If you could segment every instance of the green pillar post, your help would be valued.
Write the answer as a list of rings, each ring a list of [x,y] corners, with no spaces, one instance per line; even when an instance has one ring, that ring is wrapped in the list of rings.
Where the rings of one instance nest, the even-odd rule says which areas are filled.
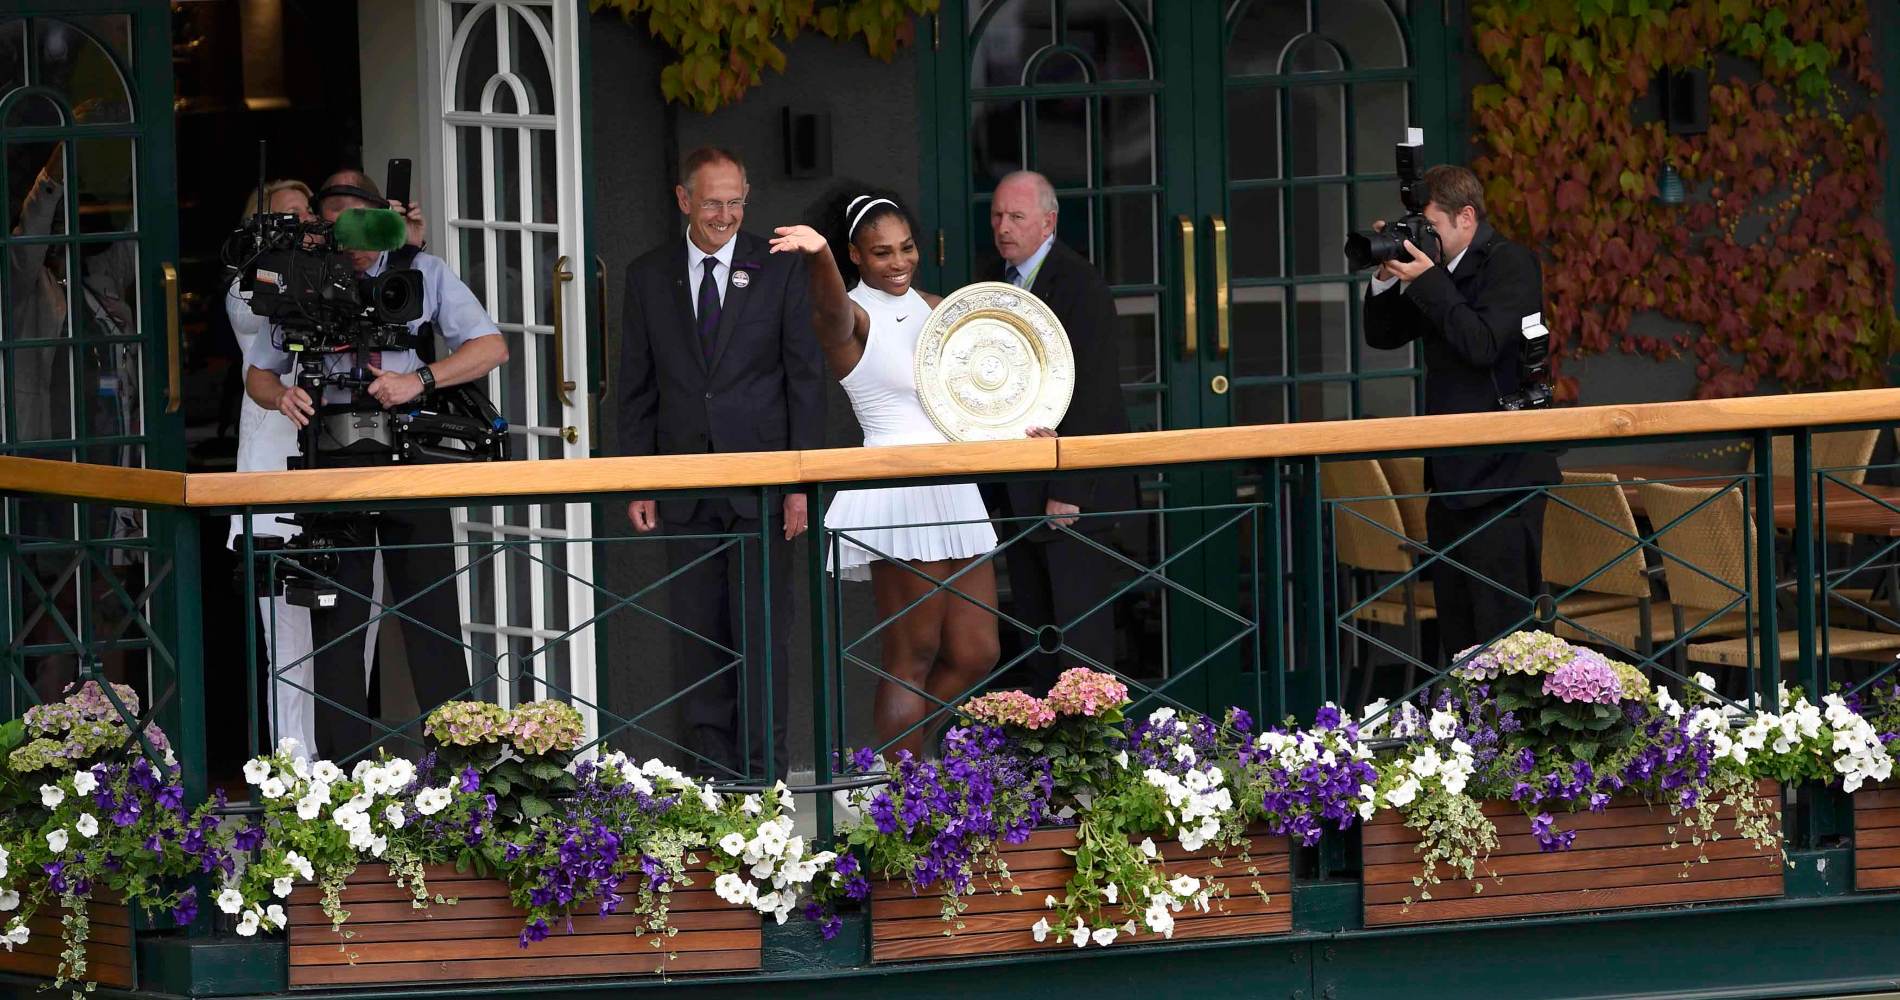
[[[831,749],[834,741],[830,713],[834,701],[831,632],[831,617],[837,613],[829,597],[826,557],[831,542],[823,527],[831,490],[821,484],[812,484],[808,490],[808,522],[810,526],[807,565],[807,574],[811,597],[810,612],[812,679],[812,724],[814,759],[814,783],[822,785],[832,781]],[[819,793],[815,808],[818,837],[828,837],[834,829],[833,806],[831,795]]]

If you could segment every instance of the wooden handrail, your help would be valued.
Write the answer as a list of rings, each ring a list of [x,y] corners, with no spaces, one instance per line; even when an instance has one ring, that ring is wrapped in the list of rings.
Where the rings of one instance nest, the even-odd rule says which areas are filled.
[[[0,456],[0,491],[191,507],[240,507],[371,500],[415,500],[750,487],[888,479],[995,475],[1317,455],[1410,451],[1489,444],[1529,444],[1889,421],[1900,423],[1900,388],[1695,401],[1203,429],[1064,438],[880,448],[579,459],[550,464],[467,464],[259,473],[178,473]]]
[[[10,456],[0,458],[0,492],[46,494],[82,499],[95,499],[156,506],[179,506],[186,502],[187,475],[179,472],[110,466]]]
[[[1319,455],[1412,451],[1479,445],[1531,444],[1652,435],[1736,432],[1768,428],[1900,420],[1900,388],[1554,409],[1179,430],[1060,439],[1062,470]]]
[[[760,453],[675,455],[564,460],[557,463],[478,463],[252,473],[191,474],[185,494],[188,507],[219,507],[371,500],[410,500],[568,493],[651,491],[720,487],[756,487],[798,482],[799,454],[795,452],[764,452]]]

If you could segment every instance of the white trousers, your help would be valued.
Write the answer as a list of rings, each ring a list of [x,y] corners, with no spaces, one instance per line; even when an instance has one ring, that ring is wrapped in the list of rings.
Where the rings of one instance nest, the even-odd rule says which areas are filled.
[[[271,689],[271,719],[270,745],[260,749],[269,753],[281,739],[295,740],[292,757],[309,757],[316,746],[314,679],[315,663],[310,610],[279,597],[259,597],[259,621],[264,629]],[[371,618],[363,638],[363,675],[366,689],[374,662],[384,590],[381,553],[377,554],[372,577]]]

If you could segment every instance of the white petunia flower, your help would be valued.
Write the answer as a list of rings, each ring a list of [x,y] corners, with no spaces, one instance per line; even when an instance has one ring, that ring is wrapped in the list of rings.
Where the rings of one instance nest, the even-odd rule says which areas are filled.
[[[741,810],[747,817],[756,817],[761,813],[763,808],[760,796],[756,794],[747,794],[741,802]]]
[[[282,929],[287,923],[287,917],[282,905],[273,903],[269,905],[265,913],[264,921],[274,929]]]
[[[258,912],[254,909],[244,913],[235,929],[238,934],[246,937],[255,936],[260,926],[260,918]]]
[[[1050,930],[1050,926],[1046,919],[1039,919],[1030,929],[1033,937],[1036,942],[1041,943],[1045,941]]]
[[[259,794],[266,800],[273,800],[283,797],[288,790],[284,782],[280,779],[274,776],[259,784]]]
[[[15,922],[7,931],[4,938],[0,938],[10,952],[15,945],[25,945],[30,939],[31,933],[29,927],[24,923],[15,918]]]
[[[242,909],[243,903],[242,894],[234,887],[227,886],[216,896],[216,904],[223,913],[230,914],[236,914]]]
[[[1094,930],[1091,936],[1095,944],[1099,946],[1106,946],[1113,943],[1119,934],[1115,927],[1104,927]]]
[[[326,760],[321,760],[310,766],[310,776],[311,780],[328,784],[336,782],[342,777],[342,772],[333,762]]]
[[[745,838],[737,832],[727,834],[719,840],[720,849],[729,855],[736,857],[744,852],[746,844]]]
[[[57,807],[65,798],[65,792],[56,785],[46,784],[39,787],[43,807],[50,809]]]
[[[288,851],[284,857],[284,863],[290,868],[301,878],[307,881],[314,881],[314,867],[310,862],[296,851]]]
[[[406,821],[405,811],[399,803],[391,803],[385,810],[385,820],[392,828],[401,829]]]
[[[1416,777],[1407,776],[1400,784],[1388,791],[1386,795],[1386,802],[1391,806],[1401,808],[1411,803],[1417,796],[1420,790],[1420,784]]]
[[[1440,709],[1434,708],[1430,717],[1428,728],[1433,737],[1439,739],[1447,739],[1453,736],[1458,730],[1458,717],[1453,713]]]
[[[75,773],[73,777],[73,783],[75,792],[80,795],[89,795],[94,791],[98,783],[96,775],[90,770],[82,770]]]
[[[1106,902],[1112,905],[1118,902],[1119,888],[1116,884],[1111,882],[1105,887],[1104,896]]]
[[[75,824],[75,829],[84,837],[89,839],[97,835],[99,828],[98,820],[90,813],[80,815]]]
[[[65,829],[57,829],[46,835],[46,839],[50,850],[56,854],[65,852],[70,837]]]
[[[1159,856],[1156,846],[1151,838],[1144,838],[1139,845],[1139,849],[1146,858],[1153,859]]]
[[[253,785],[261,784],[264,780],[270,776],[271,768],[269,760],[264,758],[254,758],[246,763],[243,768],[243,773],[248,784]]]
[[[1076,947],[1081,948],[1086,946],[1090,938],[1090,932],[1082,918],[1078,917],[1076,927],[1068,931]]]
[[[0,890],[0,912],[9,912],[18,908],[20,904],[20,896],[18,892],[11,889]]]
[[[273,880],[272,891],[274,896],[278,898],[285,898],[293,892],[294,880],[293,876],[286,875]]]
[[[720,808],[721,796],[709,787],[701,790],[699,798],[703,806],[710,811],[715,811]]]
[[[313,797],[307,795],[296,802],[296,813],[301,820],[308,821],[314,820],[322,811],[323,802]]]
[[[1169,891],[1177,896],[1188,896],[1198,891],[1200,887],[1200,881],[1192,876],[1181,874],[1168,882]]]

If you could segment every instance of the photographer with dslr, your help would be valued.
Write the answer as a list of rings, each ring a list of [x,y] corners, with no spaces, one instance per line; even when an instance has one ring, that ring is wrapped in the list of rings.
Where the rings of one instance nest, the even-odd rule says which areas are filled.
[[[391,449],[393,422],[418,423],[431,415],[415,413],[411,405],[434,397],[436,390],[477,381],[508,360],[506,341],[473,292],[438,258],[422,252],[335,249],[355,272],[356,295],[371,299],[350,322],[303,318],[337,299],[332,278],[321,296],[277,306],[281,318],[247,350],[246,389],[259,406],[279,411],[301,430],[303,465],[384,464],[408,459]],[[394,549],[385,555],[389,606],[402,608],[404,642],[418,705],[424,713],[462,693],[470,683],[457,595],[451,521],[447,510],[404,508],[364,516],[336,547],[380,545]],[[316,676],[318,753],[338,761],[372,746],[360,642],[342,641],[368,620],[374,552],[345,551],[334,554],[336,594],[324,593],[312,614],[313,641],[318,651]],[[384,209],[387,203],[369,177],[356,170],[329,177],[318,194],[320,216],[335,227],[334,242],[343,247],[349,209]],[[288,343],[287,331],[299,323],[326,336],[341,330],[363,350],[338,349],[320,337]],[[293,370],[293,350],[310,370],[298,382],[322,380],[322,406],[302,384],[286,385],[281,376]],[[439,334],[451,353],[425,365],[416,348]],[[308,272],[297,264],[280,280],[279,298],[293,297]],[[388,336],[403,334],[400,324],[373,322],[382,311],[412,316],[398,347]],[[254,266],[249,277],[258,284],[275,277]],[[404,295],[420,285],[419,311]],[[405,277],[399,256],[410,258],[414,273]],[[310,546],[310,519],[305,514],[303,547]],[[321,350],[321,368],[305,355]],[[419,282],[377,281],[419,276]]]
[[[1416,130],[1399,150],[1399,171],[1408,215],[1388,231],[1383,222],[1348,239],[1347,254],[1355,268],[1380,264],[1364,303],[1365,340],[1372,349],[1393,350],[1419,340],[1425,373],[1425,414],[1497,411],[1548,406],[1547,334],[1538,318],[1542,308],[1540,265],[1531,251],[1502,237],[1485,222],[1482,185],[1467,168],[1439,165],[1416,175],[1416,157],[1423,135]],[[1541,537],[1545,496],[1526,496],[1524,488],[1554,484],[1560,476],[1549,452],[1517,450],[1431,456],[1426,459],[1428,542],[1441,558],[1430,566],[1441,645],[1448,661],[1470,646],[1488,643],[1524,625],[1542,588]]]

